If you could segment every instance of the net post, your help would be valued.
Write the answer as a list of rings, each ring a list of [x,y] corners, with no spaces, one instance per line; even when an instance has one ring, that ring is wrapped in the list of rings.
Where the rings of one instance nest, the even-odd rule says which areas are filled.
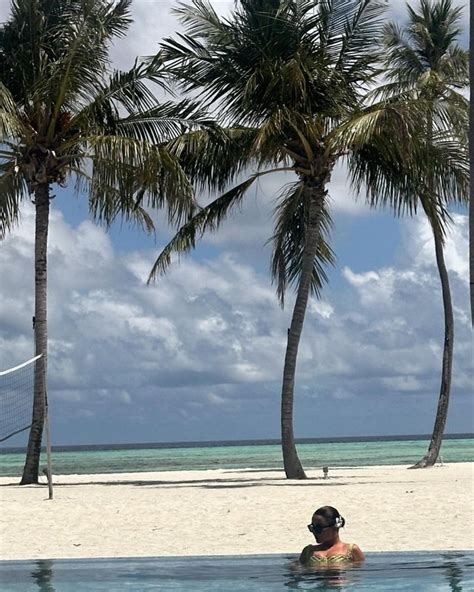
[[[50,435],[49,412],[49,406],[46,402],[45,409],[45,417],[44,424],[46,440],[47,458],[47,472],[48,490],[49,494],[48,499],[51,500],[53,499],[53,494],[52,471],[52,463],[51,444]]]
[[[48,493],[48,499],[53,500],[52,465],[51,440],[50,435],[49,408],[49,403],[46,385],[46,357],[47,356],[43,355],[43,376],[42,374],[45,396],[44,421],[44,427],[46,440],[47,462],[47,471]]]

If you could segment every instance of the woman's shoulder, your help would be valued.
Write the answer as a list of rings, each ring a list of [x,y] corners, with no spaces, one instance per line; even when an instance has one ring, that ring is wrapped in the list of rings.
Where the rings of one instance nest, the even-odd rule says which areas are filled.
[[[310,559],[316,550],[317,550],[318,546],[309,544],[305,547],[304,548],[301,553],[299,559],[300,563],[307,563]]]
[[[344,550],[347,555],[351,555],[353,558],[357,557],[361,554],[363,555],[361,550],[359,546],[357,544],[353,543],[349,543],[343,542],[341,541]]]
[[[364,554],[358,545],[354,543],[349,543],[351,544],[347,544],[347,553],[351,555],[353,561],[363,561],[365,558]]]

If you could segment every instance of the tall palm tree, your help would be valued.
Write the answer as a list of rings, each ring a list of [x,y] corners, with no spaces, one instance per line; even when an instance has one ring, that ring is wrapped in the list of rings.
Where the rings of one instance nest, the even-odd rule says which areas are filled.
[[[329,225],[328,186],[334,166],[338,160],[359,152],[372,138],[376,141],[380,129],[391,129],[377,149],[383,151],[394,138],[399,138],[397,145],[404,152],[409,132],[407,118],[400,117],[397,105],[366,106],[366,93],[379,74],[379,53],[382,29],[381,16],[386,3],[369,0],[241,0],[230,18],[221,19],[205,0],[194,0],[191,5],[181,7],[177,11],[187,31],[176,38],[166,40],[163,51],[166,67],[185,91],[199,92],[203,105],[218,112],[228,134],[214,143],[205,132],[182,137],[170,147],[179,157],[190,178],[208,188],[222,190],[252,166],[257,171],[205,207],[183,226],[159,256],[150,274],[150,280],[170,265],[172,253],[190,250],[203,232],[216,230],[229,211],[241,202],[250,186],[261,176],[283,170],[293,172],[298,179],[292,185],[282,188],[276,212],[277,219],[273,239],[272,272],[281,302],[289,284],[296,286],[296,298],[290,327],[288,331],[281,400],[281,437],[285,472],[288,478],[304,478],[305,474],[296,451],[293,428],[294,390],[297,356],[310,290],[321,288],[323,267],[332,257],[326,238]],[[393,148],[394,158],[402,159],[403,155]]]
[[[444,342],[440,391],[434,428],[427,453],[413,468],[432,466],[439,455],[447,417],[451,384],[454,338],[454,320],[448,274],[444,257],[445,226],[449,219],[448,204],[458,201],[467,202],[467,138],[468,102],[459,91],[468,85],[468,67],[467,52],[461,49],[456,41],[460,31],[458,27],[462,12],[461,8],[452,6],[452,0],[421,0],[416,10],[407,4],[408,22],[403,28],[392,22],[385,27],[386,64],[389,83],[377,91],[386,96],[408,96],[423,106],[423,110],[418,110],[420,117],[418,134],[421,140],[421,150],[405,172],[405,176],[413,178],[415,195],[411,199],[411,206],[415,208],[418,202],[427,217],[433,232],[436,260],[441,284],[444,313]],[[440,173],[432,159],[440,148],[458,171],[458,175],[440,178]],[[380,192],[374,201],[386,201]]]
[[[469,215],[469,256],[470,278],[470,295],[471,317],[471,325],[474,330],[474,187],[471,183],[470,188]],[[471,8],[470,13],[470,56],[474,55],[474,12]],[[470,133],[469,138],[470,170],[474,170],[474,135]],[[473,129],[474,123],[474,101],[470,101],[470,129]],[[474,88],[474,68],[470,68],[470,88]]]
[[[110,71],[109,46],[112,39],[124,35],[130,23],[130,0],[119,0],[114,3],[103,0],[13,0],[9,19],[0,27],[0,239],[18,222],[21,200],[33,195],[35,207],[35,349],[37,354],[43,354],[44,366],[35,371],[33,416],[21,484],[37,483],[45,404],[45,380],[47,344],[47,249],[51,192],[54,185],[64,186],[71,179],[78,192],[87,195],[92,217],[108,225],[120,214],[151,231],[153,224],[142,203],[154,207],[167,206],[170,221],[177,223],[193,211],[193,190],[175,156],[164,147],[163,142],[178,135],[198,122],[199,114],[191,102],[159,104],[146,83],[156,83],[164,87],[159,59],[135,64],[131,71]]]

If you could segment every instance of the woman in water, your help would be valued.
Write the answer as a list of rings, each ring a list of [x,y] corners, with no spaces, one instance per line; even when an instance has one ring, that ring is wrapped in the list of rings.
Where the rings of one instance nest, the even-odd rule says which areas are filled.
[[[357,545],[345,543],[339,539],[339,529],[345,525],[345,520],[334,507],[329,506],[325,506],[316,510],[313,514],[311,524],[308,525],[308,529],[315,535],[317,545],[309,545],[304,548],[299,559],[300,563],[312,566],[322,566],[333,565],[337,563],[360,562],[364,560],[364,554]]]

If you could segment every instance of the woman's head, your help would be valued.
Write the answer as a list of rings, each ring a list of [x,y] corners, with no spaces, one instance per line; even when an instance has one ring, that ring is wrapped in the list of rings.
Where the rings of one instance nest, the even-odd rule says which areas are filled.
[[[311,523],[308,527],[315,537],[318,542],[324,542],[332,539],[337,536],[339,528],[343,527],[345,524],[345,519],[340,514],[336,508],[329,506],[325,506],[316,510],[313,515]]]

